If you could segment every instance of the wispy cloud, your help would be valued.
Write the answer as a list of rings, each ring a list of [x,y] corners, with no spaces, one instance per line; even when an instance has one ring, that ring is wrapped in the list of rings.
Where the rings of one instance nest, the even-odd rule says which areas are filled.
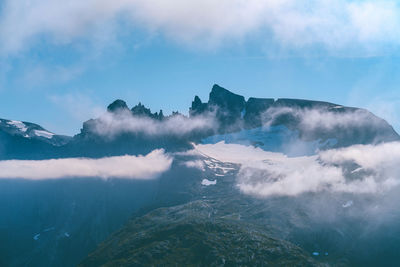
[[[191,161],[187,161],[183,162],[183,165],[189,168],[194,168],[198,169],[202,171],[204,171],[204,162],[201,160],[193,160]]]
[[[192,1],[174,0],[170,1],[150,0],[117,0],[113,1],[99,0],[80,1],[76,0],[65,2],[61,1],[37,0],[26,2],[7,0],[3,4],[0,20],[0,33],[3,51],[13,52],[22,50],[37,37],[46,37],[56,43],[69,43],[77,39],[96,36],[104,26],[122,19],[129,22],[132,28],[140,28],[152,33],[159,33],[175,41],[200,47],[209,46],[220,46],[227,40],[241,42],[244,37],[254,36],[258,39],[275,40],[278,46],[294,49],[317,45],[328,51],[367,55],[386,52],[400,43],[400,8],[397,2],[392,0],[380,1],[366,0],[362,1],[328,0],[315,0],[306,2],[297,0],[250,0]]]
[[[0,178],[6,179],[17,178],[35,180],[65,178],[74,178],[99,177],[104,179],[111,178],[142,179],[153,179],[169,169],[172,163],[172,158],[166,154],[161,150],[155,150],[144,156],[123,156],[109,157],[97,159],[81,158],[49,159],[51,160],[12,160],[0,161]]]
[[[91,97],[91,96],[80,93],[70,93],[62,95],[60,94],[57,95],[55,94],[48,97],[50,101],[58,107],[64,110],[74,118],[78,120],[80,125],[82,121],[95,117],[100,116],[104,113],[104,108],[99,104],[95,103],[95,97]]]
[[[142,133],[151,136],[166,136],[164,135],[183,136],[192,133],[195,131],[204,131],[217,129],[216,128],[215,116],[211,114],[206,114],[203,116],[198,116],[191,118],[181,115],[175,115],[167,117],[163,120],[158,120],[143,116],[132,116],[130,111],[124,111],[120,112],[114,113],[107,112],[91,123],[90,126],[91,131],[105,137],[112,138],[121,133]]]
[[[331,130],[335,128],[362,127],[368,126],[371,127],[377,127],[383,124],[383,120],[375,116],[367,110],[361,109],[344,109],[343,106],[338,105],[327,108],[322,108],[318,107],[301,109],[288,107],[274,107],[270,108],[263,114],[262,118],[265,126],[269,126],[277,121],[281,116],[290,115],[298,122],[299,129],[306,131],[314,131],[317,129]]]
[[[237,185],[244,193],[262,197],[277,195],[294,196],[309,192],[335,192],[361,194],[373,194],[385,192],[400,184],[400,172],[398,168],[400,161],[400,142],[395,142],[377,145],[358,145],[340,149],[327,150],[312,156],[296,157],[290,158],[283,154],[264,151],[258,148],[234,144],[226,144],[222,142],[215,144],[197,145],[195,149],[202,153],[222,161],[241,164],[241,168],[237,178]]]

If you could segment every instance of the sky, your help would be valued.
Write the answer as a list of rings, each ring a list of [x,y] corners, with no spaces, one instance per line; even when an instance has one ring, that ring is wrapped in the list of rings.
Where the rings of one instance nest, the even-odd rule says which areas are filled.
[[[35,122],[55,133],[73,135],[79,132],[83,121],[100,115],[114,99],[123,99],[131,107],[141,102],[155,111],[162,109],[166,115],[176,110],[186,114],[195,95],[206,101],[213,84],[217,84],[246,97],[286,97],[328,101],[340,104],[366,108],[385,119],[400,132],[400,4],[393,0],[370,1],[318,0],[303,1],[295,0],[209,0],[198,1],[170,0],[89,0],[85,1],[37,0],[1,0],[0,5],[0,118]]]

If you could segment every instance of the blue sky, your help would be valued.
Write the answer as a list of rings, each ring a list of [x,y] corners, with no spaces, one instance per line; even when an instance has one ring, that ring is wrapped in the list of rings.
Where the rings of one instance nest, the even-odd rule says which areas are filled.
[[[289,0],[221,0],[217,1],[149,0],[92,0],[84,1],[72,0],[68,2],[44,0],[18,1],[4,0],[0,6],[0,117],[35,122],[54,132],[71,135],[78,133],[83,121],[100,114],[110,102],[117,98],[124,99],[131,107],[140,101],[155,111],[163,109],[166,114],[176,109],[186,114],[195,94],[205,102],[212,85],[216,83],[246,97],[285,97],[323,100],[342,104],[367,108],[388,121],[400,131],[400,52],[400,6],[394,1],[310,1],[305,6],[303,1]]]

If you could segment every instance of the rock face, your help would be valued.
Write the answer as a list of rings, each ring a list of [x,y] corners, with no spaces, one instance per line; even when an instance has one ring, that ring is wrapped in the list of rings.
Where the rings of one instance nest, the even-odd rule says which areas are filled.
[[[242,117],[242,113],[245,109],[246,102],[243,96],[238,95],[233,93],[226,89],[221,87],[218,85],[214,85],[209,95],[209,99],[208,103],[202,103],[199,97],[195,95],[195,98],[193,102],[189,112],[191,116],[194,116],[202,114],[206,112],[214,113],[219,123],[219,132],[230,131],[234,131],[239,129],[238,120]]]
[[[112,112],[117,112],[125,110],[129,110],[129,109],[125,101],[118,99],[117,99],[107,107],[107,111]]]
[[[241,118],[243,112],[245,107],[246,102],[243,96],[237,95],[217,85],[214,85],[210,94],[210,98],[208,104],[209,107],[216,110],[216,117],[220,124],[220,129],[225,129],[229,131],[235,130],[237,128],[235,124],[237,123],[238,118]]]
[[[263,124],[262,123],[262,117],[263,113],[271,107],[272,107],[274,103],[274,99],[254,98],[251,97],[246,103],[245,113],[244,117],[245,125],[248,128],[258,127]]]
[[[209,95],[209,100],[205,103],[196,95],[189,110],[189,118],[176,112],[166,117],[162,111],[154,113],[141,102],[130,110],[124,101],[118,99],[108,106],[108,111],[116,115],[122,111],[126,115],[135,118],[148,119],[149,124],[160,126],[160,131],[166,127],[172,127],[190,128],[193,123],[206,120],[213,121],[215,127],[205,130],[198,129],[181,134],[166,134],[151,136],[141,133],[139,127],[134,127],[135,131],[122,131],[112,138],[99,136],[95,133],[99,128],[99,119],[93,119],[84,123],[81,133],[74,137],[74,141],[66,146],[68,151],[83,151],[84,156],[102,156],[116,154],[132,154],[147,153],[154,149],[163,148],[172,151],[184,150],[191,147],[191,143],[201,141],[212,136],[238,132],[245,130],[262,128],[259,132],[264,132],[270,127],[282,127],[295,133],[303,142],[314,142],[327,143],[331,147],[342,147],[357,144],[369,144],[399,140],[399,136],[387,122],[366,110],[348,107],[326,102],[297,99],[250,98],[246,101],[244,97],[233,93],[218,85],[214,85]],[[177,117],[183,118],[178,124],[171,126],[170,120]],[[266,143],[271,137],[256,143],[261,145]],[[82,156],[77,153],[73,156]]]
[[[250,98],[246,102],[243,96],[236,95],[218,85],[214,85],[208,103],[202,103],[199,97],[196,96],[193,102],[189,113],[192,118],[208,112],[214,112],[219,124],[218,134],[221,134],[260,127],[280,126],[281,125],[293,130],[298,131],[301,138],[305,140],[314,140],[319,139],[324,140],[333,139],[337,140],[336,147],[346,146],[354,144],[367,144],[400,140],[400,137],[386,121],[363,109],[347,107],[327,102],[298,99],[291,99],[283,98],[275,100],[270,98]]]

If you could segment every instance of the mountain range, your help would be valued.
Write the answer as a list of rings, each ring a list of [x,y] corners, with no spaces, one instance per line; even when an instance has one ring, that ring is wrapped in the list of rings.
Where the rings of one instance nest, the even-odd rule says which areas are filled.
[[[363,109],[348,107],[326,102],[295,99],[288,99],[250,98],[246,101],[244,97],[233,93],[215,84],[210,93],[208,102],[204,103],[196,95],[191,105],[188,117],[176,112],[168,116],[164,116],[162,111],[153,113],[140,103],[130,110],[124,100],[116,100],[107,107],[108,118],[101,117],[84,122],[80,133],[72,137],[54,134],[33,123],[0,119],[0,134],[1,140],[0,159],[7,159],[17,158],[24,159],[34,159],[79,156],[99,157],[109,155],[132,154],[140,154],[147,153],[157,148],[163,148],[170,151],[190,149],[192,142],[200,142],[209,137],[214,140],[225,138],[230,134],[236,139],[246,139],[246,131],[263,132],[279,131],[279,135],[289,135],[302,141],[317,141],[321,143],[328,141],[324,146],[335,147],[342,147],[357,144],[373,144],[400,140],[400,136],[396,132],[386,121]],[[170,124],[179,124],[183,130],[179,132],[162,126]],[[142,124],[157,124],[150,135]],[[262,147],[265,145],[262,140],[247,140],[253,145]],[[133,122],[138,125],[132,127]]]
[[[0,266],[137,266],[356,266],[395,266],[400,259],[398,255],[400,227],[396,223],[400,213],[391,203],[395,203],[398,191],[380,191],[376,194],[356,191],[366,185],[366,191],[376,184],[384,189],[395,184],[396,172],[370,164],[366,167],[350,153],[355,149],[390,147],[400,141],[400,137],[389,123],[366,110],[326,102],[296,99],[246,98],[214,84],[206,103],[195,95],[187,116],[176,112],[165,116],[162,110],[154,113],[140,103],[130,109],[124,100],[117,100],[110,104],[102,116],[84,122],[81,131],[72,137],[58,135],[33,123],[0,119],[0,163],[31,162],[45,162],[74,159],[104,159],[128,155],[143,159],[155,151],[161,151],[170,162],[169,169],[150,179],[126,179],[121,176],[88,176],[84,174],[53,179],[16,179],[12,176],[0,178],[0,260]],[[314,176],[324,179],[316,184]],[[116,165],[115,169],[129,167]]]

